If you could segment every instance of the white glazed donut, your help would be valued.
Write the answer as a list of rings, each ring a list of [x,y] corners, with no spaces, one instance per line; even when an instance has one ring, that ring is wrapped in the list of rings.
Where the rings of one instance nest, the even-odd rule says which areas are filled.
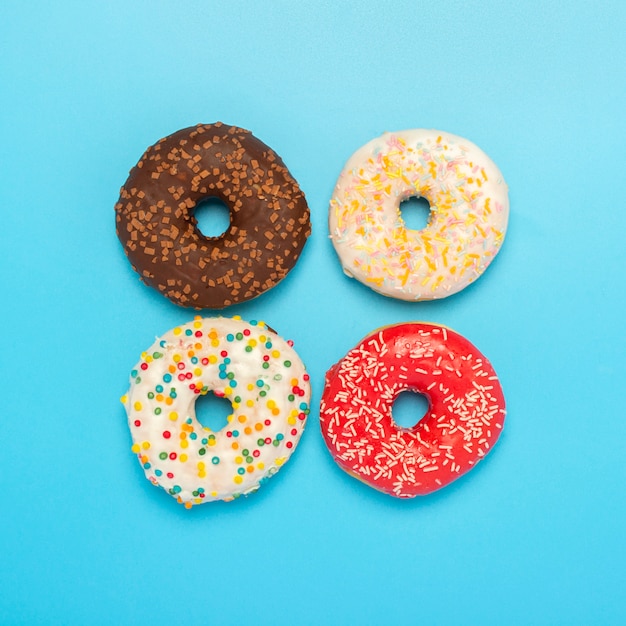
[[[132,450],[136,453],[148,479],[155,485],[161,487],[187,507],[215,500],[228,500],[253,492],[288,460],[298,443],[309,412],[310,392],[309,377],[291,342],[286,342],[262,322],[245,322],[238,318],[206,318],[196,317],[193,321],[168,331],[147,350],[131,373],[129,392],[121,399],[126,409],[133,443]],[[233,410],[225,427],[217,432],[203,426],[196,418],[195,403],[198,397],[211,391],[230,400]]]
[[[386,133],[357,150],[347,162],[338,180],[330,203],[329,220],[330,236],[345,273],[383,295],[410,301],[438,299],[457,293],[479,277],[495,257],[504,240],[509,212],[508,189],[498,168],[482,150],[466,139],[436,130],[416,129],[393,133]],[[428,226],[420,231],[406,228],[399,209],[400,203],[411,197],[424,197],[430,202],[431,211]]]

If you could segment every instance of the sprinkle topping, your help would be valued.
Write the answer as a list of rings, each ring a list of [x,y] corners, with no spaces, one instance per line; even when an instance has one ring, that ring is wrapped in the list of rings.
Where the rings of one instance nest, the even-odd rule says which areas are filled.
[[[131,372],[129,392],[121,398],[126,409],[133,443],[132,450],[137,456],[149,480],[164,489],[187,507],[213,500],[228,500],[253,492],[288,460],[303,432],[310,405],[309,377],[299,357],[292,347],[262,322],[245,322],[238,318],[196,318],[190,323],[170,330],[142,355],[138,364]],[[194,408],[196,400],[210,392],[229,400],[232,406],[227,425],[216,433],[197,420]]]
[[[467,140],[447,133],[417,129],[393,133],[387,133],[363,146],[349,159],[337,182],[330,204],[329,220],[330,236],[345,272],[381,294],[404,300],[428,300],[446,297],[461,290],[481,275],[497,254],[504,240],[509,212],[508,188],[496,166],[483,151]],[[411,197],[424,197],[430,202],[431,212],[428,226],[420,231],[406,228],[400,212],[400,203]]]
[[[424,323],[406,323],[380,329],[364,339],[328,372],[320,410],[322,432],[327,445],[337,463],[346,471],[373,487],[396,497],[407,498],[430,493],[450,483],[469,470],[488,453],[499,437],[505,419],[505,404],[502,389],[491,364],[467,339],[445,327]],[[393,400],[404,390],[420,391],[428,398],[430,406],[426,415],[412,428],[401,428],[392,421]]]
[[[203,124],[177,131],[148,148],[136,166],[132,169],[115,206],[117,234],[131,263],[143,282],[155,288],[178,305],[196,308],[221,308],[256,297],[281,281],[295,264],[311,231],[309,210],[303,193],[278,155],[248,131],[219,123]],[[200,232],[194,211],[200,202],[211,197],[220,198],[230,210],[230,226],[220,237],[207,237]]]

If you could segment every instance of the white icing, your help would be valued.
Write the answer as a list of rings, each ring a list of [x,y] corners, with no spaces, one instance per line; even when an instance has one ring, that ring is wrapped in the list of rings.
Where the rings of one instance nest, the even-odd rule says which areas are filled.
[[[330,236],[345,273],[383,295],[411,301],[443,298],[458,292],[479,277],[496,256],[505,237],[509,211],[508,188],[498,168],[482,150],[466,139],[436,130],[415,129],[385,134],[357,150],[347,162],[338,180],[330,203],[329,218]],[[400,213],[400,203],[411,197],[424,197],[430,202],[431,214],[427,227],[420,230],[407,229]]]
[[[248,323],[236,318],[197,318],[193,321],[167,332],[145,352],[131,374],[129,392],[121,399],[126,409],[135,452],[149,480],[167,491],[187,506],[214,500],[227,500],[256,490],[262,481],[276,472],[288,459],[295,449],[303,431],[310,404],[310,387],[304,365],[293,348],[263,323]],[[199,396],[210,391],[229,399],[233,409],[227,425],[216,433],[204,426],[196,419],[195,403]]]

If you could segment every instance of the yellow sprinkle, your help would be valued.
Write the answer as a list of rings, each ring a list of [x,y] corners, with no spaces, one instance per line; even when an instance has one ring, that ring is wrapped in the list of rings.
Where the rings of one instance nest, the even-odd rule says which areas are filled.
[[[240,475],[236,475],[234,478],[234,482],[238,484],[240,484],[242,483],[243,479]]]
[[[180,446],[183,450],[184,449],[188,448],[189,444],[189,442],[185,439],[184,439],[180,441]]]
[[[137,401],[136,401],[133,406],[136,411],[140,411],[142,410],[142,406],[141,402]]]
[[[144,441],[142,444],[142,448],[145,450],[148,450],[150,447],[150,443],[148,441]]]
[[[120,402],[125,405],[128,399],[127,395],[123,395],[122,397],[121,395]]]
[[[180,454],[179,458],[180,462],[186,462],[188,460],[188,456],[185,454]]]
[[[202,324],[203,323],[199,320],[202,319],[198,316],[197,316],[193,319],[197,320],[193,323],[194,328],[201,328]]]
[[[169,415],[169,419],[172,421],[176,421],[178,418],[178,414],[176,411],[172,411]]]
[[[140,446],[136,443],[132,445],[131,450],[134,453],[139,453],[140,450]]]
[[[177,327],[173,329],[173,333],[174,335],[178,335],[181,334],[182,330],[180,327]]]

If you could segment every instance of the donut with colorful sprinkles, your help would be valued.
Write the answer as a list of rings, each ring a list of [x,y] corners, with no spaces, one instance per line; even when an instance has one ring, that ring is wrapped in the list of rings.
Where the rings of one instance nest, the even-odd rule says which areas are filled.
[[[310,397],[309,376],[291,341],[285,341],[263,322],[244,322],[238,316],[231,318],[197,318],[167,332],[145,351],[131,373],[129,390],[121,399],[126,410],[133,443],[132,448],[151,483],[162,488],[186,507],[217,500],[229,500],[252,493],[287,462],[299,442],[309,413]],[[202,425],[196,417],[195,406],[197,399],[209,392],[229,400],[232,406],[227,425],[216,432]]]
[[[492,365],[468,340],[450,329],[436,324],[412,322],[393,325],[376,330],[360,342],[337,364],[328,371],[321,403],[320,418],[323,437],[334,459],[343,470],[374,488],[397,498],[410,498],[431,493],[449,484],[473,468],[493,447],[501,433],[505,418],[505,403],[502,388]],[[419,392],[427,397],[429,407],[424,417],[412,428],[399,427],[392,419],[392,406],[398,395],[405,391]]]
[[[498,168],[482,150],[466,139],[436,130],[414,129],[384,134],[363,146],[350,157],[339,177],[330,203],[329,216],[330,237],[345,273],[383,295],[409,301],[440,299],[459,292],[482,275],[500,249],[506,233],[509,209],[508,188]],[[423,197],[431,204],[428,225],[420,230],[406,228],[399,204],[412,197]]]
[[[311,231],[309,211],[305,196],[281,159],[276,153],[247,130],[219,123],[202,124],[175,132],[148,148],[136,166],[132,168],[115,206],[117,234],[132,265],[144,283],[155,288],[176,304],[197,309],[219,309],[255,298],[280,282],[295,265]],[[230,209],[230,225],[224,233],[216,237],[206,236],[199,230],[194,211],[201,202],[211,198],[220,199]]]

